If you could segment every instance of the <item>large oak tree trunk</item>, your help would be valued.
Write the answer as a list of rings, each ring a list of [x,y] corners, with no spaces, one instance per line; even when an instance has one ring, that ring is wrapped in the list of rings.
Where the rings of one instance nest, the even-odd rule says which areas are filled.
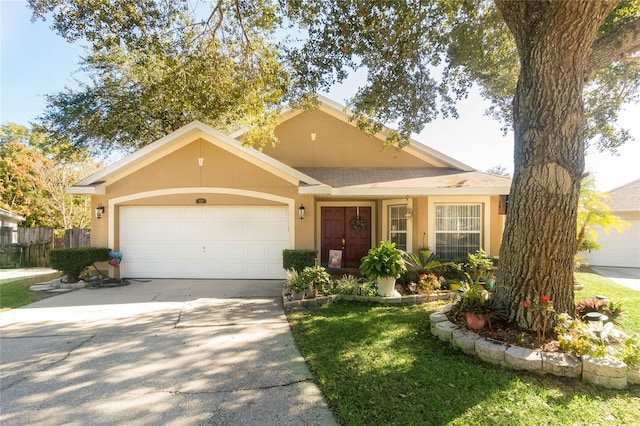
[[[535,330],[537,320],[530,309],[524,309],[523,302],[527,300],[536,305],[541,295],[549,296],[557,312],[574,313],[573,272],[576,243],[577,209],[580,183],[584,168],[584,112],[582,95],[591,45],[604,18],[610,9],[599,2],[526,2],[496,1],[509,27],[514,34],[519,51],[521,67],[514,103],[515,167],[500,257],[500,266],[497,279],[499,286],[497,297],[508,303],[511,320],[524,329]]]

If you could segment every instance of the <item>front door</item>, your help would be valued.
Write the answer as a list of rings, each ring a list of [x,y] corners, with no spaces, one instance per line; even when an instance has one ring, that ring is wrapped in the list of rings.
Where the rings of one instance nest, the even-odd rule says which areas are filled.
[[[327,268],[329,260],[329,250],[342,250],[342,259],[341,268],[358,268],[362,257],[366,255],[371,246],[371,207],[321,207],[321,264]]]

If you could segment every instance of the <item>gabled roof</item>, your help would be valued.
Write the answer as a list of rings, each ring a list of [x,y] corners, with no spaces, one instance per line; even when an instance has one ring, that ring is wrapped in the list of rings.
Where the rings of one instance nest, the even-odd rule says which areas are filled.
[[[68,193],[88,195],[101,195],[106,193],[106,187],[156,161],[199,139],[206,141],[249,162],[254,165],[297,186],[300,194],[312,194],[332,196],[377,196],[396,195],[409,196],[447,194],[468,195],[487,195],[508,194],[511,179],[477,171],[471,167],[413,140],[402,149],[412,155],[438,167],[410,168],[364,168],[360,169],[314,168],[294,168],[254,148],[243,146],[239,140],[246,131],[241,131],[227,135],[199,121],[194,121],[79,182],[68,189]],[[320,110],[353,126],[344,107],[319,95]],[[304,112],[290,109],[281,114],[282,123]],[[384,134],[377,134],[377,138],[384,140]]]
[[[610,200],[605,201],[614,212],[621,212],[640,211],[640,178],[624,185],[620,186],[609,191]]]
[[[444,167],[466,171],[474,171],[474,168],[459,161],[423,144],[411,138],[403,150],[428,162]],[[321,111],[354,127],[357,127],[355,123],[351,118],[349,110],[343,105],[321,95],[316,95],[319,103],[318,108]],[[286,108],[280,116],[280,123],[287,121],[303,113],[303,109],[298,109]],[[244,128],[231,134],[231,138],[240,139],[247,133],[248,129]],[[387,128],[382,132],[375,135],[375,137],[381,140],[385,140],[386,136],[385,132],[391,130]]]
[[[281,162],[270,157],[253,148],[243,146],[239,141],[228,136],[199,121],[194,121],[189,124],[148,145],[79,182],[68,189],[69,193],[75,194],[94,195],[104,194],[107,186],[198,139],[202,139],[211,143],[216,146],[242,158],[259,167],[296,185],[302,182],[308,185],[322,185],[318,181]]]

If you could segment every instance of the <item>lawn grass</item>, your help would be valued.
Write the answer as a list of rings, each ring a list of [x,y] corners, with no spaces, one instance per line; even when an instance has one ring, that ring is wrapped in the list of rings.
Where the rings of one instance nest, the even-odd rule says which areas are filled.
[[[47,282],[60,277],[61,273],[54,273],[52,274],[41,275],[30,277],[14,278],[10,279],[0,280],[0,311],[27,305],[36,301],[57,295],[54,293],[50,293],[42,291],[32,291],[28,288],[36,283]]]
[[[432,336],[429,330],[428,315],[438,307],[431,304],[406,307],[381,307],[346,302],[313,310],[290,313],[289,320],[298,346],[339,423],[345,425],[597,425],[603,424],[632,425],[640,424],[640,387],[617,391],[594,387],[577,380],[517,372],[485,363],[474,357],[466,355]]]
[[[578,283],[584,284],[584,289],[575,292],[575,300],[592,298],[597,295],[603,295],[608,297],[614,302],[622,302],[623,313],[619,321],[621,327],[626,332],[630,334],[640,334],[640,291],[636,291],[624,286],[617,284],[593,271],[588,268],[581,268],[576,274]]]

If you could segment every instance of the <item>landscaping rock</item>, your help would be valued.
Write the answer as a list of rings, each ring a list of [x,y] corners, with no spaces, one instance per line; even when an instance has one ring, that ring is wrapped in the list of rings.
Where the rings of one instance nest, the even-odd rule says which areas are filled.
[[[431,332],[441,340],[450,342],[452,339],[452,332],[457,329],[457,326],[449,321],[445,321],[441,322],[435,323],[435,326],[431,328]]]
[[[625,363],[611,358],[595,358],[588,356],[582,356],[582,363],[583,365],[582,380],[611,389],[624,389],[627,385],[627,367]]]
[[[436,323],[444,321],[448,321],[448,317],[444,311],[440,310],[435,312],[431,314],[429,318],[432,323]]]
[[[630,384],[640,384],[640,366],[638,366],[631,368],[632,367],[627,367],[627,383]]]
[[[542,365],[543,371],[557,376],[579,378],[582,372],[582,364],[580,360],[571,354],[550,352],[542,352]]]
[[[383,303],[386,304],[394,305],[398,305],[402,303],[402,297],[400,296],[395,296],[391,297],[387,297],[383,298]]]
[[[470,355],[477,355],[475,344],[478,339],[481,339],[479,335],[467,329],[458,328],[452,332],[452,346],[460,349],[464,352]]]
[[[517,346],[510,346],[505,352],[505,363],[511,368],[518,370],[524,370],[536,372],[537,371],[542,372],[543,364],[541,352],[536,350]]]
[[[416,295],[407,295],[409,296],[404,296],[400,299],[402,299],[402,304],[407,305],[412,305],[416,304]]]
[[[505,353],[508,345],[501,343],[492,341],[485,339],[479,339],[475,341],[475,349],[477,353],[479,358],[487,362],[504,366],[507,366],[505,360]]]

